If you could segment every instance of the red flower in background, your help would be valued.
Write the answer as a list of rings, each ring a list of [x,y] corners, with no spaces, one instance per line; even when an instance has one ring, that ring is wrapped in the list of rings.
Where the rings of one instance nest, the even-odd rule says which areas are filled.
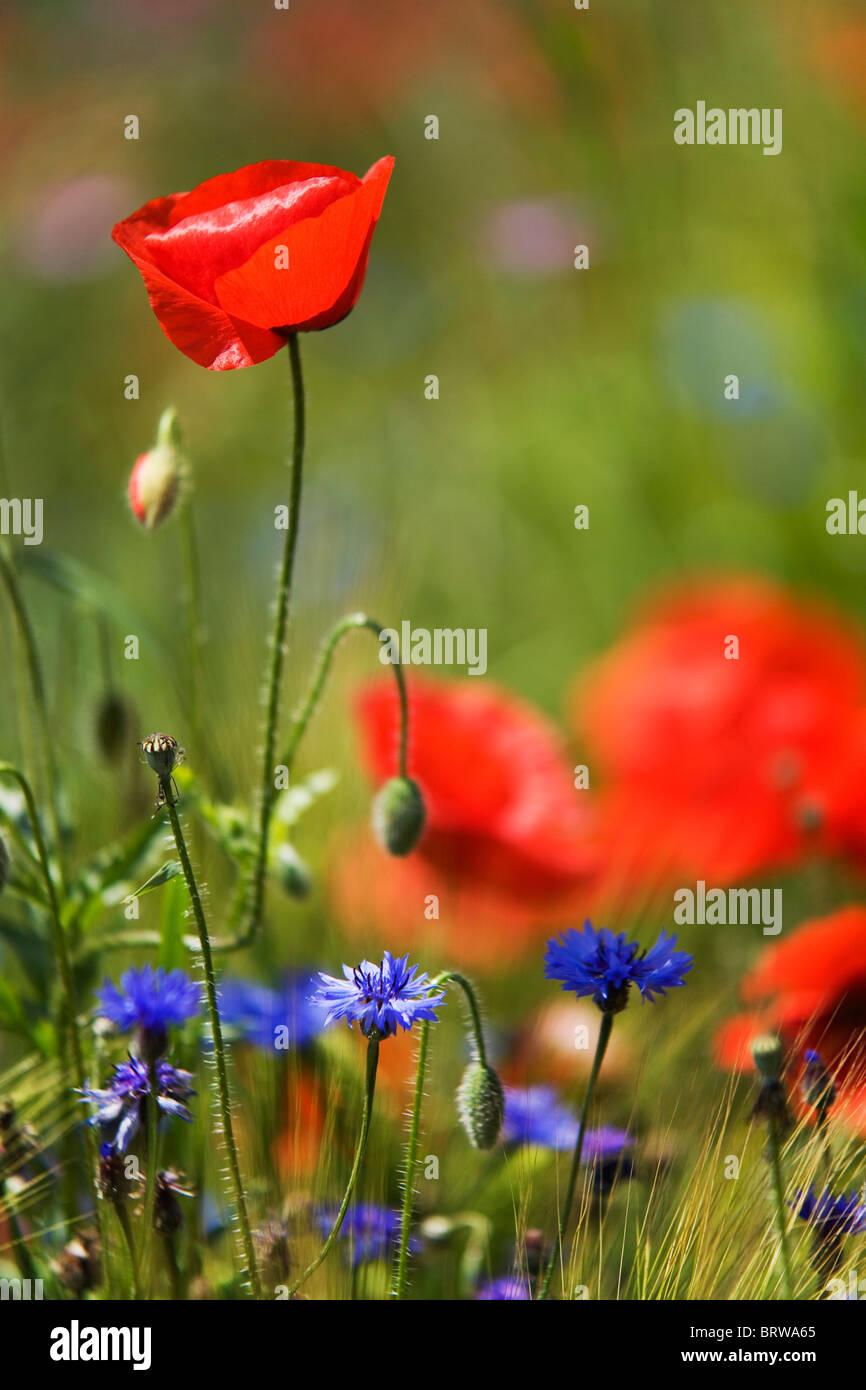
[[[736,1070],[753,1071],[749,1050],[749,1040],[768,1029],[778,1032],[788,1049],[816,1049],[834,1074],[839,1095],[833,1110],[866,1134],[866,907],[849,907],[825,917],[804,923],[788,938],[765,949],[741,983],[742,998],[755,1004],[755,1012],[728,1019],[716,1035],[716,1054],[721,1065]]]
[[[583,687],[577,714],[607,784],[603,804],[605,854],[624,877],[661,880],[686,873],[717,882],[792,862],[809,847],[835,850],[854,845],[866,820],[866,784],[864,780],[866,663],[860,642],[837,617],[756,580],[740,579],[697,584],[667,596],[603,659]],[[738,659],[724,657],[730,637],[738,640]]]
[[[281,348],[290,332],[322,329],[337,323],[351,311],[362,289],[370,246],[394,162],[389,156],[378,161],[363,178],[332,166],[269,160],[205,181],[191,192],[155,199],[116,225],[111,235],[141,271],[153,309],[166,336],[194,362],[214,370],[229,370],[265,361]]]
[[[339,914],[351,931],[369,932],[371,949],[376,949],[382,922],[388,923],[389,937],[401,947],[421,940],[447,947],[450,959],[479,962],[510,958],[549,924],[568,919],[579,904],[597,860],[592,845],[593,815],[584,791],[574,791],[568,760],[560,737],[541,715],[503,691],[468,678],[464,681],[410,681],[410,774],[421,787],[427,811],[426,827],[418,849],[404,860],[387,859],[367,835],[341,848],[335,868],[334,893]],[[377,784],[394,775],[400,713],[392,681],[375,684],[362,692],[357,708],[367,769]],[[431,894],[439,898],[439,920],[425,918],[425,901]]]

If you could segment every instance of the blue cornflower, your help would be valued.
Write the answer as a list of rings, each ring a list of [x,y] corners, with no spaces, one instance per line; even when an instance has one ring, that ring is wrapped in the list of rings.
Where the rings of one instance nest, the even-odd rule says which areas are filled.
[[[819,1053],[813,1049],[806,1049],[804,1055],[805,1065],[801,1081],[801,1094],[806,1104],[814,1108],[818,1113],[819,1122],[823,1123],[836,1097],[836,1090],[832,1078]]]
[[[371,1204],[359,1204],[348,1211],[340,1233],[340,1239],[346,1243],[346,1255],[354,1267],[388,1256],[399,1241],[401,1218],[398,1212]],[[321,1209],[317,1216],[317,1221],[324,1237],[332,1230],[337,1214],[337,1209]],[[409,1249],[414,1253],[419,1249],[419,1242],[411,1237]]]
[[[505,1087],[505,1107],[502,1136],[505,1143],[515,1145],[533,1145],[558,1150],[573,1150],[577,1138],[578,1124],[571,1112],[557,1098],[554,1088],[546,1086],[533,1086],[526,1088]]]
[[[683,984],[683,977],[692,967],[693,957],[684,952],[675,952],[676,936],[666,937],[662,931],[656,944],[649,951],[641,954],[638,942],[628,942],[624,932],[616,935],[606,928],[597,930],[587,920],[582,930],[568,929],[561,938],[549,941],[545,959],[545,974],[547,978],[560,981],[566,991],[574,991],[579,997],[590,996],[604,1013],[615,1014],[626,1006],[630,985],[636,985],[644,999],[653,1002],[655,997]]]
[[[151,1070],[145,1062],[131,1056],[128,1060],[116,1065],[109,1086],[103,1090],[84,1086],[81,1092],[83,1099],[97,1107],[90,1124],[117,1125],[112,1144],[122,1154],[146,1118],[147,1098],[152,1093]],[[155,1062],[155,1096],[158,1108],[164,1114],[175,1115],[189,1121],[192,1117],[184,1102],[195,1093],[190,1087],[191,1073],[174,1067],[164,1059]]]
[[[476,1301],[531,1301],[526,1281],[514,1275],[497,1278],[481,1286],[475,1296]]]
[[[806,1192],[798,1191],[794,1205],[798,1216],[811,1225],[822,1239],[830,1239],[866,1231],[866,1205],[857,1192],[835,1196],[825,1190],[819,1197],[811,1186]]]
[[[419,1020],[438,1021],[433,1007],[440,1005],[446,996],[443,990],[433,993],[427,972],[417,976],[418,966],[408,967],[408,955],[396,960],[387,950],[379,966],[365,960],[355,967],[343,965],[344,981],[320,972],[322,983],[310,1002],[328,1010],[324,1025],[344,1017],[350,1026],[356,1020],[365,1035],[387,1038],[402,1028],[407,1031]]]
[[[269,1052],[276,1047],[302,1048],[321,1032],[324,1025],[320,1009],[309,1000],[310,973],[293,973],[286,977],[279,990],[258,983],[240,979],[223,981],[220,990],[219,1009],[222,1022],[232,1028],[240,1039]]]
[[[119,989],[107,978],[98,994],[102,1015],[111,1020],[120,1031],[137,1028],[142,1054],[147,1060],[153,1060],[166,1050],[168,1028],[181,1025],[200,1011],[202,999],[201,986],[193,981],[180,968],[170,971],[146,966],[127,970],[121,977]]]

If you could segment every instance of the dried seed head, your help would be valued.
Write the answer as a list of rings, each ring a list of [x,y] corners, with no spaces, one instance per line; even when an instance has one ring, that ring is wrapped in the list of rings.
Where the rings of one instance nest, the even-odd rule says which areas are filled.
[[[424,827],[426,814],[422,795],[416,783],[408,778],[398,777],[390,780],[381,788],[374,801],[372,811],[372,822],[375,836],[384,849],[394,856],[405,856],[417,845]]]
[[[180,495],[186,472],[186,465],[182,449],[176,412],[170,408],[164,412],[159,422],[156,447],[138,457],[131,473],[128,490],[131,508],[137,520],[148,530],[164,522],[174,509]]]
[[[456,1098],[458,1115],[473,1147],[480,1150],[489,1150],[496,1144],[501,1130],[504,1114],[504,1093],[498,1076],[492,1067],[476,1059],[467,1066],[460,1083]]]
[[[169,777],[177,764],[182,760],[184,750],[179,747],[177,740],[170,735],[162,733],[154,733],[138,743],[149,766],[162,779]]]

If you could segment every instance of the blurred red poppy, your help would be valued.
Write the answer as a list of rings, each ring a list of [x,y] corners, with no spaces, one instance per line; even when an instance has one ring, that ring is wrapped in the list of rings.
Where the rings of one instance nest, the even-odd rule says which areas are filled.
[[[839,1096],[833,1110],[866,1134],[866,907],[849,907],[828,916],[803,923],[790,937],[766,948],[740,984],[743,999],[756,1005],[754,1012],[733,1017],[721,1026],[716,1036],[716,1055],[721,1065],[732,1069],[753,1071],[748,1042],[760,1032],[776,1030],[789,1050],[815,1048],[834,1074]]]
[[[542,715],[503,691],[468,678],[463,681],[412,680],[409,684],[410,724],[409,773],[421,786],[427,810],[426,827],[418,849],[405,860],[387,859],[367,835],[341,847],[335,861],[334,896],[342,920],[357,933],[369,932],[371,949],[378,950],[383,925],[395,947],[421,942],[447,947],[448,959],[479,962],[510,958],[549,924],[567,920],[586,905],[585,894],[597,860],[592,840],[594,819],[586,791],[575,791],[563,742]],[[400,713],[392,681],[365,688],[357,704],[366,765],[378,784],[394,774]]]
[[[606,859],[626,878],[666,880],[676,875],[697,875],[714,883],[789,863],[809,849],[835,850],[854,846],[866,821],[866,718],[866,661],[860,641],[837,616],[788,596],[766,583],[749,579],[696,583],[665,598],[601,661],[584,686],[575,710],[606,783],[601,809]]]
[[[326,329],[350,313],[362,289],[370,246],[394,162],[388,157],[379,160],[363,178],[331,166],[284,161],[265,161],[210,179],[191,191],[153,200],[115,226],[111,235],[141,271],[153,309],[166,336],[194,362],[214,370],[229,370],[265,361],[281,348],[290,332]]]

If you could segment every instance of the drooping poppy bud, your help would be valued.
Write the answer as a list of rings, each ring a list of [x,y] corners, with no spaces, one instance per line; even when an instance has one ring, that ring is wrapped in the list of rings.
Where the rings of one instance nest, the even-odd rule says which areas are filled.
[[[417,783],[405,777],[397,777],[390,780],[381,788],[374,801],[372,811],[372,822],[375,836],[384,849],[394,856],[405,856],[417,845],[423,830],[426,816],[424,801]]]
[[[457,1108],[459,1117],[473,1147],[480,1150],[489,1150],[495,1145],[499,1137],[503,1121],[505,1104],[503,1089],[497,1073],[492,1067],[476,1059],[469,1064],[464,1072],[457,1093]]]

